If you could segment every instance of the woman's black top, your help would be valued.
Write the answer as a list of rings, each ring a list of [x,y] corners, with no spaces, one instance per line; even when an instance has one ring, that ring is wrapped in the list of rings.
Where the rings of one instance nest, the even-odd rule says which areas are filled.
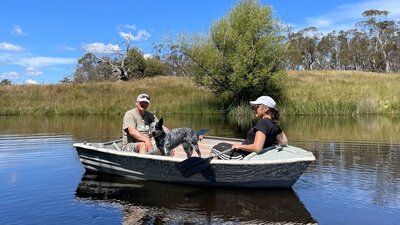
[[[281,132],[282,134],[282,130],[278,124],[274,121],[270,119],[260,119],[255,126],[248,131],[247,136],[243,144],[252,144],[254,143],[255,137],[257,131],[261,131],[266,137],[263,148],[269,147],[275,144],[276,142],[276,138]],[[251,152],[242,151],[241,149],[242,153],[248,154]]]

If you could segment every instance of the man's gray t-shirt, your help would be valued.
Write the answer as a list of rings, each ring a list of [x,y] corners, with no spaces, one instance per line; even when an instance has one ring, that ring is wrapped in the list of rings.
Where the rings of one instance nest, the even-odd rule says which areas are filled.
[[[136,107],[126,112],[123,119],[122,131],[123,135],[123,145],[124,147],[127,143],[136,142],[138,141],[130,135],[129,136],[128,127],[133,127],[143,134],[149,137],[149,132],[150,124],[153,122],[157,122],[158,120],[153,114],[147,111],[145,111],[143,118],[138,111]]]

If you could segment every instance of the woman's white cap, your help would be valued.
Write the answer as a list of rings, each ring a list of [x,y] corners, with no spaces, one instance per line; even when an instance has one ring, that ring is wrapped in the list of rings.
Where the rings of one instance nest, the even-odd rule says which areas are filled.
[[[250,101],[250,104],[253,105],[260,105],[260,104],[268,106],[270,108],[274,108],[276,107],[276,103],[271,97],[267,96],[262,96],[258,98],[256,98],[258,99],[254,101]]]

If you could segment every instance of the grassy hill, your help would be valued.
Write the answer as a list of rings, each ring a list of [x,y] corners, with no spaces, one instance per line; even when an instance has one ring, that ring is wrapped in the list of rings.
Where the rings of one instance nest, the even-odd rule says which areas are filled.
[[[180,113],[201,114],[217,114],[221,112],[218,100],[214,98],[211,94],[197,87],[187,78],[165,77],[157,77],[138,81],[124,82],[109,82],[95,83],[73,84],[39,85],[4,85],[0,86],[0,115],[87,115],[122,114],[126,111],[134,106],[138,94],[143,93],[148,93],[151,97],[151,104],[149,110],[156,112]]]
[[[124,82],[113,82],[74,84],[40,85],[0,85],[0,115],[89,115],[122,114],[127,110],[133,107],[138,93],[147,93],[151,95],[151,103],[150,110],[154,112],[198,114],[219,114],[223,113],[219,100],[206,90],[195,86],[189,78],[175,77],[156,77],[138,81]],[[346,71],[289,71],[287,79],[284,85],[284,101],[278,103],[283,114],[312,114],[325,115],[377,113],[400,113],[400,74],[383,74]]]

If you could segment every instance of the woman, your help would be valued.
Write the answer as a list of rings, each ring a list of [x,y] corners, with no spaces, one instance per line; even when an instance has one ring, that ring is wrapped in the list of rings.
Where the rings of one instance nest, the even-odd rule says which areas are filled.
[[[219,156],[220,159],[243,159],[247,155],[253,152],[259,153],[263,149],[271,146],[275,144],[280,144],[285,145],[289,142],[285,134],[276,122],[279,118],[279,113],[275,101],[271,97],[267,96],[262,96],[254,101],[250,101],[252,108],[256,113],[256,117],[260,119],[255,126],[248,131],[246,140],[241,144],[235,144],[231,147],[235,150],[230,153],[224,154]],[[213,153],[218,154],[222,150],[216,150],[214,149]]]

